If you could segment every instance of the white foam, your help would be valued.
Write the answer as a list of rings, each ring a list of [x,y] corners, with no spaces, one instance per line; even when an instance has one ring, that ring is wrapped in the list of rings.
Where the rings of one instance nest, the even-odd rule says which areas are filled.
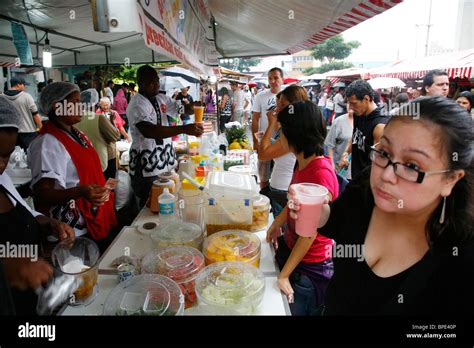
[[[62,266],[62,271],[66,273],[72,274],[79,273],[91,267],[84,265],[83,261],[79,258],[75,257],[69,259],[67,263]]]

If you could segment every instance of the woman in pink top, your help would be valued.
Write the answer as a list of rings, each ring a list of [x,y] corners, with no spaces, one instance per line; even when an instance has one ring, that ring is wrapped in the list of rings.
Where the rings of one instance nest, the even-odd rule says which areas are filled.
[[[99,109],[95,110],[97,114],[108,114],[108,116],[112,118],[114,124],[117,128],[126,141],[130,143],[131,141],[130,137],[129,136],[124,127],[125,127],[125,122],[122,117],[121,117],[117,111],[110,109],[110,101],[108,97],[104,97],[100,99],[99,105]]]
[[[122,118],[125,122],[125,124],[124,128],[128,131],[128,123],[126,115],[126,110],[128,106],[126,95],[128,92],[129,87],[125,82],[118,91],[114,99],[113,109],[117,111],[117,112]]]

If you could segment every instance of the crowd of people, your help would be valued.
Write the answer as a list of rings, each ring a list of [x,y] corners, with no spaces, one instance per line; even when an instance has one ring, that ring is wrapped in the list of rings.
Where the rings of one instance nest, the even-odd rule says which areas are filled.
[[[431,70],[424,78],[420,97],[413,91],[393,96],[393,103],[372,88],[366,80],[355,80],[345,87],[309,89],[293,84],[283,89],[284,73],[279,67],[268,71],[268,87],[259,91],[239,82],[231,82],[231,94],[225,86],[215,95],[211,88],[203,89],[199,101],[195,101],[186,87],[170,96],[160,92],[160,77],[153,67],[145,65],[137,69],[136,86],[124,84],[117,89],[112,81],[108,81],[101,97],[96,89],[83,89],[70,82],[53,82],[42,87],[38,104],[24,91],[25,81],[18,78],[10,80],[12,88],[0,96],[0,215],[1,243],[10,242],[54,245],[60,240],[82,236],[94,240],[103,253],[121,227],[114,205],[114,192],[106,188],[106,179],[115,177],[117,168],[115,142],[121,138],[131,143],[129,173],[137,210],[145,206],[153,183],[161,173],[176,169],[178,164],[171,137],[183,134],[198,136],[204,133],[203,124],[189,122],[193,105],[204,104],[207,113],[219,110],[221,132],[226,122],[239,122],[251,131],[254,151],[258,153],[258,173],[261,193],[270,199],[274,220],[267,232],[267,240],[273,243],[280,272],[277,285],[289,299],[292,315],[454,314],[473,311],[474,270],[473,121],[471,115],[473,96],[469,91],[449,97],[449,80],[445,71]],[[10,289],[0,301],[2,313],[32,314],[36,295],[32,289],[52,277],[52,268],[45,259],[35,262],[24,259],[1,259],[0,264],[0,289]],[[316,236],[299,237],[295,227],[300,205],[291,184],[310,183],[323,185],[328,191]],[[29,208],[4,171],[17,144],[27,150],[32,179],[30,186],[36,209]],[[360,254],[342,256],[334,254],[335,246],[363,248]],[[40,113],[48,118],[41,122]]]

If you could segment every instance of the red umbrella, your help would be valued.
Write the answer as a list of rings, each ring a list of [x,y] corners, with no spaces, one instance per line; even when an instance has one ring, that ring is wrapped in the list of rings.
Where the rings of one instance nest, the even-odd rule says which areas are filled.
[[[250,88],[255,87],[257,87],[257,84],[254,82],[249,82],[248,85]]]
[[[284,84],[296,83],[300,81],[299,79],[295,78],[287,77],[289,78],[285,78],[284,80]]]

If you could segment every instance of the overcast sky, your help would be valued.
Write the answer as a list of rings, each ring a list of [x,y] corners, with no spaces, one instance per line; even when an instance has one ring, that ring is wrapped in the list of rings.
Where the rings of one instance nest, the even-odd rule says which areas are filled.
[[[347,41],[356,40],[362,44],[346,60],[357,63],[366,62],[392,62],[397,60],[414,58],[416,53],[418,57],[424,57],[426,37],[426,26],[420,26],[417,30],[416,25],[427,25],[430,5],[430,0],[405,0],[404,2],[387,11],[360,24],[344,32],[343,36]],[[432,0],[432,6],[431,17],[430,42],[436,42],[441,46],[448,49],[454,49],[455,35],[459,0]],[[264,58],[264,62],[251,70],[267,70],[274,66],[278,66],[282,59],[289,59],[287,55]]]
[[[347,60],[352,61],[395,61],[399,50],[400,59],[414,58],[418,32],[418,57],[424,56],[426,36],[426,26],[416,28],[416,24],[424,25],[428,23],[430,0],[405,0],[403,3],[344,32],[343,35],[346,40],[358,40],[362,44]],[[459,0],[433,0],[431,20],[430,41],[436,41],[445,48],[454,48],[454,41]]]

